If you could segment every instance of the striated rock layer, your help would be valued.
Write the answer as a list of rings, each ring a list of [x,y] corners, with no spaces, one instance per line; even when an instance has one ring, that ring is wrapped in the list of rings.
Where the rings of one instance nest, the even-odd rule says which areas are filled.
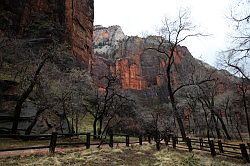
[[[92,0],[23,0],[4,0],[0,2],[0,37],[8,36],[8,37],[31,38],[39,39],[50,38],[56,39],[60,41],[64,41],[66,40],[70,41],[73,53],[77,57],[85,64],[88,65],[91,59],[92,51],[92,47],[94,11],[94,1]]]
[[[92,50],[93,36],[93,32],[94,10],[94,0],[65,0],[66,18],[66,23],[71,35],[70,36],[71,38],[72,48],[74,55],[82,60],[84,64],[89,64],[91,60]]]

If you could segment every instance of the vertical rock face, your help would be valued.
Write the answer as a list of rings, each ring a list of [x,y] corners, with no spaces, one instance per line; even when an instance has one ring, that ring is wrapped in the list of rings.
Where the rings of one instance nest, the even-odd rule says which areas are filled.
[[[0,29],[6,35],[11,37],[17,35],[22,38],[24,37],[28,38],[47,37],[58,34],[63,30],[62,28],[65,22],[64,1],[62,0],[50,0],[52,1],[44,0],[5,0],[0,2],[0,21],[2,25]]]
[[[113,26],[107,27],[107,28],[100,25],[98,25],[94,27],[93,46],[94,44],[94,53],[99,56],[109,59],[115,60],[118,57],[114,57],[116,56],[116,52],[115,51],[119,48],[120,42],[126,39],[127,37],[123,32],[120,26]]]
[[[95,57],[101,57],[113,62],[115,68],[115,72],[120,78],[123,89],[145,90],[153,86],[160,86],[164,84],[166,80],[166,62],[162,59],[160,54],[155,51],[151,50],[145,50],[148,48],[157,46],[159,37],[155,36],[151,36],[146,38],[135,37],[131,37],[125,36],[121,29],[121,27],[117,26],[112,26],[107,28],[100,26],[96,26],[94,33],[94,51]],[[191,54],[183,47],[179,47],[179,51],[176,51],[175,58],[175,64],[177,65],[181,64],[182,60],[185,56],[185,54]],[[94,72],[99,72],[96,69],[99,63],[95,63]],[[173,83],[177,83],[176,79],[177,75],[174,75]]]
[[[94,1],[92,0],[66,0],[65,4],[66,14],[66,21],[67,27],[70,32],[70,36],[72,45],[72,49],[75,56],[82,60],[84,64],[89,64],[91,59],[92,52],[93,34],[94,9]]]
[[[119,75],[121,79],[121,84],[123,89],[135,89],[139,90],[146,89],[147,87],[147,83],[143,77],[142,76],[141,69],[139,66],[140,62],[139,59],[138,59],[134,61],[130,61],[132,60],[128,58],[124,58],[122,59],[118,59],[116,62],[116,71],[117,75]],[[140,57],[138,56],[137,56],[138,58]]]
[[[69,39],[72,47],[73,54],[81,60],[84,64],[88,65],[91,59],[92,51],[93,23],[94,17],[94,0],[4,0],[0,2],[0,37],[7,36],[12,37],[17,36],[21,38],[55,38],[60,41],[64,41]]]
[[[63,68],[68,68],[70,63],[74,65],[78,64],[80,62],[74,63],[76,58],[67,57],[71,50],[73,55],[77,57],[84,65],[78,65],[87,67],[92,58],[92,54],[94,7],[94,0],[0,0],[0,37],[1,45],[6,38],[12,40],[6,45],[10,48],[6,49],[7,50],[16,49],[13,54],[12,62],[14,58],[22,61],[22,57],[17,52],[26,49],[26,44],[28,49],[34,51],[42,49],[44,44],[49,45],[53,41],[61,47],[62,47],[63,52],[59,52],[62,57],[54,60],[55,65],[61,66]],[[11,129],[13,121],[13,111],[15,108],[16,102],[20,94],[17,83],[4,80],[0,81],[0,131],[6,132]],[[38,122],[31,131],[35,133],[41,133],[50,132],[54,130],[60,132],[61,128],[60,124],[62,124],[63,130],[66,123],[62,117],[51,110],[47,110],[38,116]],[[18,125],[18,130],[21,132],[25,131],[31,123],[35,116],[37,115],[38,109],[31,101],[27,100],[23,106]],[[2,63],[2,51],[0,54],[0,66]],[[6,54],[7,60],[9,54],[6,50]],[[34,42],[34,46],[27,43]],[[19,50],[19,45],[24,46]],[[15,47],[15,43],[19,44]],[[2,50],[5,53],[5,49]],[[16,70],[14,67],[12,70]],[[58,61],[63,60],[63,62]],[[13,62],[14,64],[18,62]]]

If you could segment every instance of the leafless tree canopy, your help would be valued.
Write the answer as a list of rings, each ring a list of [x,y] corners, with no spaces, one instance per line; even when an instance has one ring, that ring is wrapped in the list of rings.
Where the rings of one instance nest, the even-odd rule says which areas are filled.
[[[219,62],[220,60],[219,65],[222,67],[231,71],[235,74],[249,80],[250,68],[249,69],[250,59],[250,19],[250,2],[246,0],[235,3],[231,10],[230,9],[229,21],[231,25],[233,33],[230,35],[231,41],[231,43],[227,43],[230,45],[228,49],[228,50],[222,52]]]
[[[177,91],[178,91],[187,86],[189,86],[197,83],[192,82],[183,82],[183,84],[178,87],[175,87],[172,80],[173,80],[173,76],[172,74],[173,70],[176,70],[175,66],[176,62],[176,56],[174,55],[178,54],[178,50],[182,42],[189,39],[191,37],[207,36],[201,33],[197,32],[196,33],[196,28],[192,23],[190,19],[190,12],[187,10],[180,10],[177,18],[171,20],[167,18],[164,19],[162,27],[159,32],[160,33],[160,37],[158,38],[159,42],[157,46],[146,49],[147,50],[153,50],[159,53],[161,53],[161,59],[165,61],[166,65],[166,77],[167,87],[169,94],[170,101],[172,106],[173,112],[178,123],[181,134],[184,140],[186,137],[185,131],[181,115],[181,114],[177,109],[177,100],[175,95]]]

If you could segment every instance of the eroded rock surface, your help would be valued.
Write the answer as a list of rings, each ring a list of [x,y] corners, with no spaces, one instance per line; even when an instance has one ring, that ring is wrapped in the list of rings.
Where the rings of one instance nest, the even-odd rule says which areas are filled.
[[[121,29],[121,27],[117,26],[112,26],[107,28],[100,26],[96,26],[94,33],[94,51],[96,59],[100,59],[101,56],[104,61],[102,62],[112,61],[112,63],[108,63],[109,67],[102,67],[103,71],[98,72],[103,74],[104,70],[110,69],[114,73],[120,77],[121,81],[122,88],[125,89],[146,90],[153,86],[160,86],[164,84],[165,75],[166,67],[165,61],[161,57],[163,56],[155,51],[146,49],[152,47],[156,47],[159,42],[159,37],[155,36],[150,36],[146,38],[142,38],[135,36],[125,36]],[[186,48],[187,47],[179,47],[176,53],[175,57],[175,61],[176,65],[180,65],[182,60],[185,56],[191,58],[190,54]],[[103,63],[98,63],[97,61],[92,64],[93,73],[97,75],[98,71],[98,65],[103,66]],[[174,82],[177,79],[174,77]]]
[[[91,59],[92,53],[92,47],[94,12],[94,0],[76,0],[78,1],[70,0],[4,0],[0,2],[0,37],[8,36],[6,37],[31,38],[37,39],[46,38],[52,38],[61,42],[69,41],[72,50],[74,55],[80,59],[84,64],[88,65]]]
[[[61,73],[67,72],[73,67],[87,68],[92,59],[93,26],[94,12],[94,0],[1,0],[0,3],[0,64],[1,73],[0,84],[0,132],[9,132],[12,126],[13,120],[13,114],[17,100],[23,91],[19,86],[20,82],[11,82],[16,78],[9,77],[7,73],[16,73],[21,68],[27,68],[38,62],[34,61],[37,59],[39,62],[39,52],[45,51],[45,46],[54,46],[53,49],[60,57],[54,57],[53,62],[56,66],[54,69],[59,69]],[[52,131],[67,132],[65,120],[61,113],[57,114],[50,109],[39,115],[37,122],[31,133],[51,133]],[[38,111],[38,107],[31,102],[30,95],[23,105],[22,111],[19,118],[18,131],[23,133],[31,123],[35,117]],[[4,84],[8,88],[1,89]],[[27,60],[31,63],[24,64]],[[12,65],[18,67],[7,67]],[[32,70],[30,76],[34,75]],[[57,78],[49,78],[52,80]]]

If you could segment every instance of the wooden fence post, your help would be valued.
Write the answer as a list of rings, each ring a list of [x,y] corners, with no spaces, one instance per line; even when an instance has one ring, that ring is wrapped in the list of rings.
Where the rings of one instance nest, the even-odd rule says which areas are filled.
[[[176,148],[176,140],[175,136],[172,136],[172,140],[173,148]]]
[[[52,132],[50,143],[49,153],[50,152],[52,154],[54,154],[56,146],[57,137],[57,133],[56,132]]]
[[[203,140],[204,139],[200,138],[200,149],[203,150]]]
[[[129,147],[129,135],[126,135],[126,146]]]
[[[213,140],[209,140],[209,145],[212,157],[216,156],[216,153],[214,145],[214,141]]]
[[[250,143],[247,143],[247,147],[246,147],[248,150],[249,155],[250,153]]]
[[[160,141],[158,140],[156,140],[156,147],[159,152],[160,149]]]
[[[192,151],[192,147],[191,140],[189,137],[186,138],[187,144],[189,151],[190,153]]]
[[[221,141],[222,140],[218,140],[218,145],[220,153],[224,153],[223,145]]]
[[[166,146],[168,146],[168,144],[170,140],[169,139],[169,135],[168,135],[164,137],[164,141]]]
[[[245,144],[240,144],[240,147],[243,159],[247,162],[249,162],[249,158],[246,148]]]
[[[151,138],[149,134],[148,136],[148,143],[152,144],[151,143]]]
[[[113,133],[110,134],[110,140],[109,145],[112,149],[113,147]]]
[[[90,147],[90,133],[87,133],[86,136],[86,148],[89,149]]]
[[[139,145],[142,145],[142,136],[140,134],[139,139]]]

